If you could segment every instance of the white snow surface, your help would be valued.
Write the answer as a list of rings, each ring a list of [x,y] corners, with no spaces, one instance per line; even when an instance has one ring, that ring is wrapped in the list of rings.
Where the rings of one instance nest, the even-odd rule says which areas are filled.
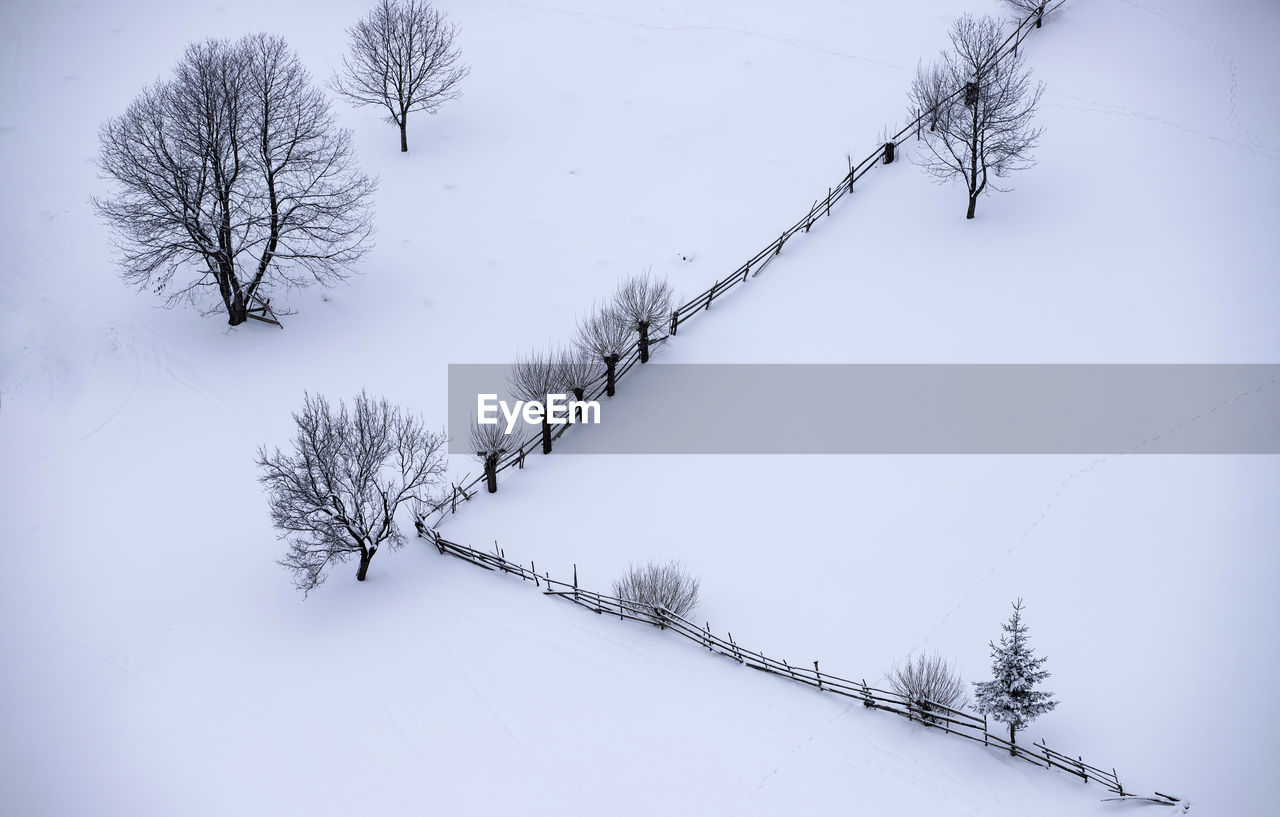
[[[625,0],[440,3],[462,27],[466,95],[435,116],[411,120],[409,155],[375,111],[334,103],[366,169],[379,175],[377,246],[348,285],[291,294],[285,331],[165,309],[119,283],[107,233],[87,201],[105,188],[94,166],[97,126],[170,68],[188,40],[265,30],[285,35],[320,81],[337,66],[359,3],[235,1],[188,5],[133,0],[119,3],[24,2],[0,8],[0,408],[0,619],[0,810],[7,814],[723,814],[1064,815],[1129,813],[1098,788],[716,658],[670,634],[593,615],[414,543],[376,558],[364,585],[343,567],[305,601],[287,582],[252,460],[258,444],[284,444],[304,389],[340,398],[365,387],[443,423],[447,363],[498,362],[571,334],[573,318],[624,276],[651,266],[692,296],[768,242],[904,117],[905,91],[917,59],[934,54],[956,14],[1000,10],[987,0],[638,3]],[[940,649],[976,681],[987,673],[987,645],[1018,595],[1061,704],[1025,735],[1119,772],[1126,786],[1190,797],[1195,814],[1265,814],[1280,744],[1277,696],[1280,468],[1275,457],[612,457],[593,454],[587,429],[442,524],[447,537],[519,558],[602,591],[630,560],[678,557],[703,578],[702,620],[765,653],[871,681],[913,649]],[[908,160],[875,170],[832,215],[659,352],[669,362],[1278,362],[1280,151],[1276,4],[1073,0],[1027,42],[1028,62],[1047,86],[1039,163],[963,221],[963,192],[934,184]],[[672,400],[654,369],[630,375],[605,410],[616,424]]]

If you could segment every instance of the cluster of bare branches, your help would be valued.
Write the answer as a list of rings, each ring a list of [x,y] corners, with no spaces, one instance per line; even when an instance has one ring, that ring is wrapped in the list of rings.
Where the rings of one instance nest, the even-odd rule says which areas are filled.
[[[668,612],[683,617],[688,616],[697,606],[699,598],[700,580],[690,575],[679,561],[673,560],[666,563],[650,561],[642,565],[631,564],[624,575],[613,583],[614,596],[634,606],[631,611],[646,616],[656,623],[661,623],[661,613]]]
[[[369,198],[377,185],[354,164],[348,132],[336,128],[328,103],[288,45],[280,38],[260,33],[234,42],[216,39],[190,45],[170,78],[146,89],[122,115],[107,122],[101,130],[98,166],[115,187],[111,195],[94,199],[96,209],[114,229],[127,283],[164,295],[169,305],[188,300],[208,311],[226,310],[230,325],[244,323],[255,301],[263,299],[268,288],[340,281],[369,246]],[[218,301],[201,297],[208,290],[216,290]]]
[[[535,401],[546,405],[549,394],[561,394],[561,378],[556,356],[552,353],[533,353],[520,357],[513,366],[508,376],[508,389],[520,400],[531,402]],[[548,454],[552,451],[551,430],[549,412],[544,411],[541,424],[543,453]]]
[[[959,675],[939,653],[929,653],[910,658],[902,665],[895,664],[886,675],[891,688],[910,702],[913,708],[920,712],[922,718],[939,720],[939,716],[928,714],[935,711],[938,705],[952,709],[961,709],[968,704],[967,687]]]
[[[344,72],[333,76],[330,86],[357,106],[373,105],[387,109],[387,121],[399,127],[402,152],[407,152],[407,116],[416,112],[434,113],[445,103],[460,96],[459,84],[469,73],[456,46],[457,28],[428,3],[417,0],[382,0],[370,13],[349,30],[350,50],[344,61]]]
[[[1035,27],[1040,28],[1045,17],[1049,15],[1050,10],[1046,8],[1046,0],[1003,0],[1004,4],[1010,7],[1018,16],[1020,21],[1033,13],[1037,13]]]
[[[577,328],[576,346],[584,353],[600,361],[604,368],[606,380],[606,394],[611,397],[615,394],[617,363],[628,347],[630,331],[611,306],[595,304],[585,318],[580,319]]]
[[[645,364],[649,358],[649,330],[652,325],[661,324],[670,317],[672,306],[672,290],[668,280],[656,278],[648,272],[632,277],[623,282],[616,291],[613,301],[613,313],[628,330],[638,333],[640,361]]]
[[[590,352],[578,347],[564,347],[557,352],[556,363],[557,378],[561,388],[567,394],[572,394],[575,401],[585,401],[587,389],[596,383],[604,372],[603,362],[596,356]],[[576,416],[571,416],[569,421],[576,422]]]
[[[518,425],[508,433],[501,422],[481,424],[473,418],[470,431],[470,446],[475,455],[483,464],[488,492],[494,494],[497,490],[497,468],[499,460],[505,455],[518,449],[524,443],[523,427]]]
[[[404,503],[423,502],[445,473],[445,436],[427,430],[420,419],[382,399],[374,399],[362,391],[350,409],[341,401],[335,410],[323,396],[306,395],[302,409],[294,415],[296,434],[292,452],[259,450],[257,463],[261,471],[259,480],[266,488],[272,521],[290,547],[279,563],[292,572],[297,587],[307,593],[324,581],[328,567],[358,555],[357,581],[365,580],[371,560],[382,545],[397,549],[406,541],[394,518]]]
[[[1042,132],[1032,123],[1043,92],[1043,85],[1033,83],[1020,55],[1014,53],[998,56],[1005,39],[1002,25],[993,18],[965,15],[954,23],[950,35],[952,50],[944,51],[935,64],[918,67],[910,95],[914,109],[923,114],[930,127],[920,164],[940,182],[962,178],[968,191],[967,219],[974,218],[978,197],[989,190],[1003,191],[990,181],[1033,164],[1031,154]]]

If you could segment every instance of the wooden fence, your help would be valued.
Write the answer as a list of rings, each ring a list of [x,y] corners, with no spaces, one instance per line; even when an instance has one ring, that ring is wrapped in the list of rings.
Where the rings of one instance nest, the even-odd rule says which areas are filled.
[[[518,576],[524,581],[530,581],[546,595],[563,599],[596,613],[652,625],[684,637],[700,647],[749,667],[825,692],[860,701],[866,708],[892,713],[919,724],[1005,752],[1037,766],[1063,771],[1087,783],[1098,783],[1117,799],[1139,800],[1173,807],[1183,802],[1180,798],[1157,792],[1143,796],[1125,788],[1114,768],[1109,770],[1086,763],[1080,756],[1073,757],[1048,747],[1044,742],[1028,744],[1012,743],[1006,737],[992,732],[986,716],[924,700],[914,700],[899,693],[870,686],[865,679],[853,680],[820,670],[818,660],[811,665],[795,664],[739,645],[729,631],[724,638],[713,632],[708,622],[701,626],[667,610],[592,591],[579,586],[576,565],[572,582],[560,581],[538,571],[533,561],[527,567],[508,560],[501,549],[486,553],[446,539],[434,530],[420,527],[419,534],[433,543],[441,554],[449,555],[485,569]]]
[[[499,548],[492,554],[447,540],[426,522],[430,514],[456,511],[459,504],[472,498],[485,478],[483,474],[453,488],[450,495],[417,518],[418,534],[432,542],[440,552],[485,569],[518,576],[524,581],[531,581],[546,595],[564,599],[596,613],[649,624],[677,634],[708,650],[751,668],[796,682],[814,689],[860,701],[867,708],[896,714],[917,723],[1009,754],[1037,766],[1060,771],[1104,787],[1115,799],[1144,801],[1167,806],[1189,806],[1179,798],[1158,792],[1143,796],[1125,789],[1114,767],[1109,770],[1086,763],[1081,756],[1072,757],[1040,743],[1019,744],[991,731],[987,717],[870,686],[865,679],[853,680],[822,671],[816,659],[811,668],[745,648],[736,642],[729,631],[724,638],[714,633],[707,622],[702,626],[664,609],[646,606],[579,587],[576,566],[571,584],[538,572],[533,561],[527,568],[508,560]],[[853,192],[854,184],[880,163],[893,163],[898,142],[915,130],[918,139],[927,110],[918,115],[860,162],[850,166],[846,175],[802,217],[733,272],[673,310],[667,334],[651,339],[651,347],[677,334],[680,326],[709,310],[715,300],[762,271],[794,235],[807,232],[845,196]],[[1043,16],[1061,7],[1066,0],[1047,3],[1021,20],[994,57],[995,62],[1012,56]],[[526,457],[541,445],[541,435],[534,435],[497,461],[498,473],[512,467],[523,468]],[[638,340],[627,348],[616,365],[615,384],[640,361]],[[585,394],[588,400],[597,400],[607,392],[603,373]],[[568,423],[552,431],[553,442],[574,426]],[[964,92],[960,87],[945,102]]]
[[[651,339],[650,345],[655,346],[678,333],[680,326],[709,311],[713,302],[763,270],[773,258],[777,257],[788,240],[800,232],[807,233],[816,222],[830,214],[833,206],[854,190],[854,184],[881,163],[893,163],[898,143],[914,131],[918,138],[929,111],[919,111],[914,118],[857,164],[851,164],[848,171],[823,198],[816,200],[807,213],[730,274],[674,309],[670,318],[668,333]],[[1041,18],[1062,6],[1068,0],[1055,0],[1030,13],[1020,20],[993,57],[993,64],[1014,55],[1025,38],[1036,29]],[[456,512],[460,504],[473,498],[486,475],[482,474],[453,486],[446,497],[418,513],[418,527],[427,525],[430,516]],[[495,470],[499,473],[513,467],[523,468],[527,457],[541,446],[541,435],[534,435],[498,460]],[[620,357],[615,375],[615,385],[639,360],[639,340],[630,345]],[[586,394],[588,400],[597,400],[606,393],[605,374],[600,374]],[[552,430],[551,440],[556,441],[574,426],[566,423]],[[959,88],[937,104],[948,102],[965,91]]]

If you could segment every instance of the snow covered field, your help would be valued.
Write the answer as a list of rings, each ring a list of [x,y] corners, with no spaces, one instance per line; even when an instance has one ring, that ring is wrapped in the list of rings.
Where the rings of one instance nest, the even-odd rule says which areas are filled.
[[[97,127],[173,64],[188,40],[266,30],[284,35],[320,80],[336,66],[359,5],[228,1],[217,5],[23,3],[0,9],[0,236],[0,453],[3,515],[0,807],[13,814],[765,813],[845,810],[870,814],[1114,814],[1100,790],[716,660],[662,633],[591,616],[417,545],[378,556],[363,586],[344,567],[306,601],[287,582],[252,461],[257,445],[283,443],[304,390],[345,397],[364,386],[443,424],[447,363],[509,361],[517,351],[570,337],[573,317],[623,276],[651,266],[688,296],[729,271],[793,220],[903,115],[910,70],[942,45],[954,15],[997,9],[980,0],[800,4],[693,2],[662,8],[636,2],[440,3],[462,27],[466,95],[434,117],[411,120],[407,156],[377,114],[334,103],[366,170],[379,174],[376,246],[349,285],[291,295],[285,331],[165,310],[119,284],[105,228],[91,212]],[[1263,814],[1280,712],[1265,680],[1280,668],[1280,610],[1274,602],[1280,473],[1275,457],[1038,457],[662,458],[589,456],[590,434],[578,434],[443,525],[449,538],[505,551],[603,591],[627,561],[677,555],[704,578],[701,617],[765,652],[869,680],[921,645],[944,651],[976,681],[1010,600],[1021,595],[1062,704],[1027,735],[1117,769],[1126,784],[1190,797],[1198,814]],[[1039,164],[963,221],[963,194],[934,185],[908,161],[877,169],[836,213],[660,352],[670,362],[1277,362],[1280,145],[1274,5],[1075,1],[1028,41],[1029,63],[1047,84]],[[624,381],[613,423],[668,397],[649,370]]]

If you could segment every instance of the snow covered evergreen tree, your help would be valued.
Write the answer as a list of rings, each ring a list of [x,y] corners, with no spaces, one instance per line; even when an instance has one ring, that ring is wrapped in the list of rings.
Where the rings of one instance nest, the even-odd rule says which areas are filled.
[[[975,683],[976,706],[979,712],[991,715],[995,720],[1009,725],[1010,754],[1015,755],[1016,730],[1023,728],[1040,715],[1055,708],[1058,704],[1051,692],[1033,689],[1051,674],[1042,668],[1047,658],[1035,656],[1027,638],[1028,628],[1022,620],[1023,601],[1019,598],[1013,605],[1014,611],[1008,621],[1003,623],[999,643],[991,642],[993,680]]]

